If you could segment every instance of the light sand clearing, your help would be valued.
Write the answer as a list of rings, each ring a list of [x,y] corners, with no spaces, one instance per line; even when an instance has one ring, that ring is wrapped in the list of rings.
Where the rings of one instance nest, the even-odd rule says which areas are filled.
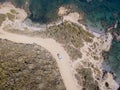
[[[15,10],[17,14],[16,17],[15,22],[19,22],[24,21],[27,16],[27,14],[23,9],[17,8],[14,6],[9,2],[2,4],[0,9],[0,13],[6,14],[7,13],[11,13],[10,10]]]
[[[63,16],[63,20],[72,21],[70,22],[78,23],[78,20],[84,19],[82,18],[84,17],[77,12],[74,12],[72,13],[67,14],[69,15]]]
[[[59,8],[58,14],[59,16],[63,16],[64,15],[68,13],[66,12],[70,11],[66,8],[62,6]]]
[[[45,48],[50,52],[51,52],[51,53],[56,60],[57,63],[62,77],[63,79],[63,81],[65,85],[67,90],[81,90],[81,89],[77,84],[77,80],[76,80],[73,72],[74,72],[72,68],[70,62],[71,64],[70,59],[68,55],[62,46],[54,40],[52,39],[45,39],[34,37],[29,37],[27,36],[14,34],[10,33],[0,30],[0,38],[5,39],[18,43],[24,43],[29,44],[36,43],[36,44],[41,46]],[[63,59],[62,61],[59,60],[57,56],[57,53],[60,53],[62,55]]]

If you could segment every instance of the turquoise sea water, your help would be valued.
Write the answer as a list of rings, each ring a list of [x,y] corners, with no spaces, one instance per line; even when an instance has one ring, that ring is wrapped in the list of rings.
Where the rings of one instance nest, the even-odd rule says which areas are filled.
[[[31,1],[30,5],[30,9],[32,13],[31,17],[30,17],[33,21],[40,22],[48,22],[57,18],[57,14],[56,14],[58,7],[60,7],[62,5],[74,4],[76,6],[76,10],[79,11],[83,11],[85,14],[84,22],[89,26],[95,28],[95,30],[96,32],[100,30],[104,30],[112,24],[117,20],[120,22],[120,0],[104,0],[101,2],[98,1],[100,0],[93,0],[93,1],[89,3],[85,0],[29,0]],[[107,62],[105,61],[109,66],[109,71],[111,71],[115,73],[119,78],[120,76],[120,42],[117,42],[113,41],[113,45],[112,45],[108,55],[109,58],[108,58]],[[117,28],[119,31],[120,24],[119,27]]]
[[[29,1],[30,7],[29,5],[30,12],[31,10],[31,15],[30,17],[33,21],[43,23],[49,22],[57,19],[58,18],[57,13],[59,7],[63,5],[74,5],[77,11],[83,11],[85,15],[84,21],[85,21],[90,25],[95,27],[102,28],[101,21],[105,23],[104,27],[106,24],[110,24],[114,22],[114,20],[119,19],[120,21],[119,17],[120,19],[120,1],[118,0],[92,0],[92,2],[87,2],[87,0],[0,0],[0,2],[9,1],[15,2],[16,6],[22,7],[22,5],[25,5],[26,1]]]
[[[32,13],[33,14],[29,17],[34,21],[39,22],[48,22],[56,19],[57,17],[57,13],[56,13],[58,9],[61,5],[72,5],[76,6],[76,10],[81,11],[83,11],[85,14],[85,22],[86,20],[88,24],[89,22],[89,25],[94,26],[100,28],[102,28],[101,23],[101,21],[107,24],[110,24],[114,22],[114,20],[119,18],[119,15],[117,17],[117,13],[118,15],[120,11],[120,1],[118,0],[104,0],[101,2],[98,0],[93,0],[93,1],[88,3],[86,0],[30,0],[30,10]]]
[[[112,72],[118,77],[116,78],[119,83],[120,83],[120,42],[117,42],[113,40],[111,48],[109,52],[106,52],[107,56],[108,54],[108,59],[105,60],[103,64],[103,66],[106,68],[104,69],[110,72]]]

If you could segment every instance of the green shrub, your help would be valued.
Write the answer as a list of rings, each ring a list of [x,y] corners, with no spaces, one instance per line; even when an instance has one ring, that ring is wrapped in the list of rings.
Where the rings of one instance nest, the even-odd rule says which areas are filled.
[[[12,9],[9,11],[13,14],[18,14],[18,12],[16,10]]]
[[[6,14],[9,20],[14,21],[15,16],[13,14],[9,13]]]

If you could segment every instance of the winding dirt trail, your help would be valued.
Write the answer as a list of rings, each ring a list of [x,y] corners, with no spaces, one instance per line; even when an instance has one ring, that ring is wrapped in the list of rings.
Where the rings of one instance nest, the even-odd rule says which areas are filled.
[[[63,81],[66,87],[66,90],[81,90],[81,89],[77,84],[77,80],[75,78],[73,72],[75,71],[72,68],[69,56],[68,55],[62,46],[54,40],[52,39],[45,39],[34,37],[30,37],[28,36],[15,34],[3,31],[4,30],[0,30],[0,38],[9,40],[14,42],[19,43],[31,44],[36,43],[36,44],[41,46],[47,49],[52,55],[56,60],[57,64],[58,64],[59,70],[61,74]],[[57,53],[60,53],[62,56],[63,60],[59,61],[61,60],[58,60]]]
[[[36,44],[41,46],[47,49],[52,55],[56,60],[61,75],[66,88],[66,90],[81,90],[81,87],[77,84],[77,80],[75,78],[74,73],[74,69],[72,68],[71,61],[68,55],[62,46],[54,40],[52,39],[46,39],[35,37],[31,37],[23,35],[15,34],[4,31],[3,28],[6,25],[10,23],[8,21],[4,21],[3,25],[0,28],[0,38],[9,40],[14,42],[19,43],[31,44],[36,43]],[[27,16],[26,12],[24,10],[16,8],[12,5],[9,3],[5,3],[4,5],[3,3],[1,10],[0,8],[0,13],[6,14],[8,12],[12,9],[14,9],[18,12],[20,13],[16,15],[17,19],[14,21],[19,24],[19,23],[21,24],[22,22]],[[57,53],[60,53],[62,56],[63,60],[59,60],[57,56]],[[66,19],[69,21],[72,19],[70,17]],[[78,17],[76,17],[75,19],[76,21]],[[58,24],[62,23],[60,22],[56,23]],[[17,26],[17,24],[14,25]],[[20,29],[22,27],[21,25]]]

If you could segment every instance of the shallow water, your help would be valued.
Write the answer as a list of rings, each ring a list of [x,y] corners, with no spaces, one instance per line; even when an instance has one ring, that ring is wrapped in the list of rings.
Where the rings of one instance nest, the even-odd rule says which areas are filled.
[[[116,19],[120,18],[118,14],[120,14],[120,1],[118,0],[104,0],[103,2],[99,2],[99,0],[95,0],[89,3],[85,1],[87,0],[30,0],[30,10],[32,13],[33,14],[29,17],[34,21],[39,22],[48,22],[56,19],[57,17],[57,13],[56,13],[58,9],[61,5],[66,5],[71,4],[76,6],[76,10],[81,11],[83,11],[85,14],[85,20],[89,25],[100,28],[104,28],[101,25],[101,21],[103,21],[107,24],[112,24]]]
[[[106,59],[103,65],[105,69],[106,70],[112,72],[116,74],[118,80],[117,80],[120,84],[120,42],[113,41],[112,44],[111,48],[109,52],[107,52],[108,55],[108,59]]]
[[[0,2],[7,2],[8,1],[9,2],[10,1],[15,4],[17,5],[15,6],[22,7],[26,2],[27,1],[29,0],[0,0]]]

